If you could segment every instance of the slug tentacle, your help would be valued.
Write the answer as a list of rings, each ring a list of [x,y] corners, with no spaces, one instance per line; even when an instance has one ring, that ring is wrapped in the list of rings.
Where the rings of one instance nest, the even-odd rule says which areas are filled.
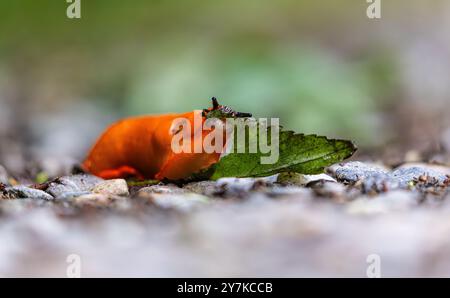
[[[252,113],[238,112],[227,106],[221,105],[219,104],[217,99],[216,97],[212,97],[212,103],[213,107],[209,109],[204,109],[201,115],[209,119],[210,118],[217,118],[221,119],[228,118],[247,118],[252,117]]]

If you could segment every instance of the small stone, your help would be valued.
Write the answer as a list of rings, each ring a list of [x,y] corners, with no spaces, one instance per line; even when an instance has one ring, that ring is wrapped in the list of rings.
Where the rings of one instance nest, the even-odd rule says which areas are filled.
[[[277,183],[279,183],[283,185],[290,185],[305,186],[311,183],[318,181],[330,181],[335,182],[337,181],[330,176],[326,174],[310,175],[305,175],[297,173],[282,173],[278,175],[277,179]]]
[[[51,182],[46,190],[47,192],[56,198],[64,197],[64,194],[71,193],[82,193],[91,192],[95,186],[104,181],[104,180],[95,176],[84,174],[78,175],[66,176],[56,179],[55,181]]]
[[[317,175],[304,175],[304,177],[305,185],[307,186],[311,184],[313,184],[317,182],[332,182],[336,183],[337,182],[335,179],[328,175],[324,174],[321,174]]]
[[[66,200],[71,200],[75,198],[91,194],[91,192],[85,191],[79,191],[75,192],[68,192],[60,194],[57,198],[59,200],[68,201]]]
[[[355,161],[353,162],[344,163],[333,165],[326,170],[339,181],[343,182],[354,183],[362,179],[376,175],[386,175],[388,172],[388,170],[382,166]]]
[[[48,207],[52,204],[50,201],[44,200],[38,200],[26,198],[26,199],[4,200],[0,200],[0,214],[12,215],[17,214],[24,213],[28,211],[32,208],[41,207]]]
[[[429,179],[435,179],[437,183],[444,183],[447,178],[445,173],[437,170],[430,166],[425,165],[423,166],[415,166],[409,167],[403,166],[397,169],[392,172],[391,177],[398,179],[401,188],[407,188],[411,181],[419,180],[420,176],[426,177],[425,181]]]
[[[107,180],[100,183],[95,186],[92,190],[93,193],[109,195],[124,196],[128,196],[129,192],[127,182],[123,179],[114,179],[110,180]]]
[[[344,198],[346,195],[347,188],[342,184],[336,182],[328,181],[321,180],[321,181],[316,182],[312,185],[309,186],[313,189],[314,194],[320,197],[335,198]]]
[[[202,195],[191,193],[186,194],[152,194],[152,200],[154,204],[164,209],[174,209],[178,211],[184,212],[188,212],[194,209],[209,203],[208,197]]]
[[[414,181],[422,181],[419,179],[424,179],[424,181],[435,180],[437,185],[438,183],[444,184],[446,179],[445,175],[447,168],[424,164],[406,164],[398,168],[393,171],[389,171],[380,167],[369,165],[359,162],[352,162],[344,164],[336,165],[330,170],[339,181],[353,183],[351,184],[360,185],[364,193],[378,193],[398,189],[411,189],[414,185]]]
[[[271,186],[277,181],[277,174],[272,176],[259,178],[224,178],[218,179],[216,183],[217,191],[225,195],[230,196],[240,196],[255,190],[262,190],[264,187]]]
[[[179,194],[188,193],[189,191],[185,189],[179,187],[175,185],[171,184],[166,185],[158,184],[159,185],[155,185],[147,187],[142,188],[138,191],[137,196],[142,197],[143,197],[154,194]]]
[[[6,187],[4,191],[4,194],[6,198],[13,199],[29,199],[48,200],[52,200],[55,198],[54,197],[43,191],[31,188],[24,186],[16,186],[12,187]]]
[[[275,186],[273,187],[268,191],[265,193],[269,196],[277,197],[282,196],[295,196],[293,195],[300,197],[310,197],[311,195],[311,190],[307,188],[291,185],[289,186]]]
[[[217,181],[217,187],[222,189],[225,191],[236,193],[243,192],[248,192],[252,189],[254,184],[255,184],[256,180],[255,178],[222,178],[218,180]]]
[[[367,177],[361,181],[361,186],[363,193],[373,193],[388,192],[386,191],[397,189],[401,187],[400,181],[396,177],[392,177],[390,173],[377,173]]]
[[[101,206],[106,206],[110,205],[113,200],[109,195],[105,194],[96,193],[94,194],[88,194],[74,198],[72,201],[74,204],[79,205]]]
[[[394,170],[406,169],[411,168],[420,168],[425,170],[425,172],[430,171],[435,173],[439,173],[443,175],[450,175],[450,167],[445,166],[436,164],[418,163],[405,163]]]
[[[183,189],[187,190],[187,191],[191,192],[208,196],[213,196],[217,193],[216,182],[214,181],[201,181],[199,182],[192,182],[185,185],[184,185]]]

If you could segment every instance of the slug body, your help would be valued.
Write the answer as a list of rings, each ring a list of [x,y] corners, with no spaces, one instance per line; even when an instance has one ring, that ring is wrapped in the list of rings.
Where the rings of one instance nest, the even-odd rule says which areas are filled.
[[[155,115],[135,117],[124,119],[113,124],[102,134],[90,151],[82,166],[84,170],[105,179],[134,177],[140,179],[156,179],[161,180],[165,178],[172,180],[177,180],[185,178],[206,168],[217,162],[220,158],[221,153],[208,153],[204,152],[198,153],[184,153],[186,152],[176,153],[172,150],[172,139],[175,134],[179,133],[173,125],[175,120],[179,118],[187,119],[191,124],[192,130],[190,136],[192,145],[196,138],[203,138],[211,132],[202,129],[208,113],[212,111],[219,111],[226,108],[226,112],[237,113],[226,107],[218,105],[217,100],[213,99],[213,108],[203,110],[201,118],[201,131],[194,125],[195,111],[178,114]],[[251,114],[238,113],[247,116]]]

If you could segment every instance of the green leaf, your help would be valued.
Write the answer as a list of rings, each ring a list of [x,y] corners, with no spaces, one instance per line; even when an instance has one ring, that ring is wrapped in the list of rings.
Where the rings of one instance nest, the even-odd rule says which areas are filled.
[[[256,130],[246,129],[244,153],[237,153],[237,138],[235,130],[234,147],[231,153],[221,158],[219,162],[204,170],[189,177],[186,181],[215,180],[225,177],[257,177],[268,176],[280,173],[291,172],[305,174],[318,174],[323,172],[325,167],[332,165],[352,156],[357,149],[355,145],[350,141],[337,139],[328,139],[327,137],[314,135],[297,134],[292,131],[284,131],[280,126],[279,137],[279,160],[272,164],[265,164],[261,163],[261,157],[268,156],[272,153],[263,154],[259,149],[259,145],[256,153],[249,153],[251,146],[259,143],[260,134],[259,128]],[[269,128],[265,137],[271,141],[271,128]]]
[[[351,141],[331,139],[322,136],[312,135],[296,134],[291,131],[281,131],[279,138],[280,142],[279,151],[279,160],[274,164],[261,164],[261,157],[265,155],[260,152],[254,153],[232,153],[224,157],[216,164],[211,167],[214,169],[207,169],[211,174],[210,179],[215,180],[224,177],[250,177],[267,176],[283,172],[295,172],[305,174],[315,174],[322,173],[325,167],[332,165],[352,156],[356,149],[355,145]]]

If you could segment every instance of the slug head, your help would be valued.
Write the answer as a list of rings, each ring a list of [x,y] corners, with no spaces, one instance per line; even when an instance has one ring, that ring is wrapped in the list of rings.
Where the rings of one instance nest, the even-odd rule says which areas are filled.
[[[215,97],[212,97],[212,103],[213,107],[208,109],[204,109],[202,113],[202,116],[207,118],[205,119],[216,118],[220,119],[231,118],[247,118],[252,117],[252,113],[247,113],[239,112],[235,111],[229,107],[228,106],[220,105]]]

